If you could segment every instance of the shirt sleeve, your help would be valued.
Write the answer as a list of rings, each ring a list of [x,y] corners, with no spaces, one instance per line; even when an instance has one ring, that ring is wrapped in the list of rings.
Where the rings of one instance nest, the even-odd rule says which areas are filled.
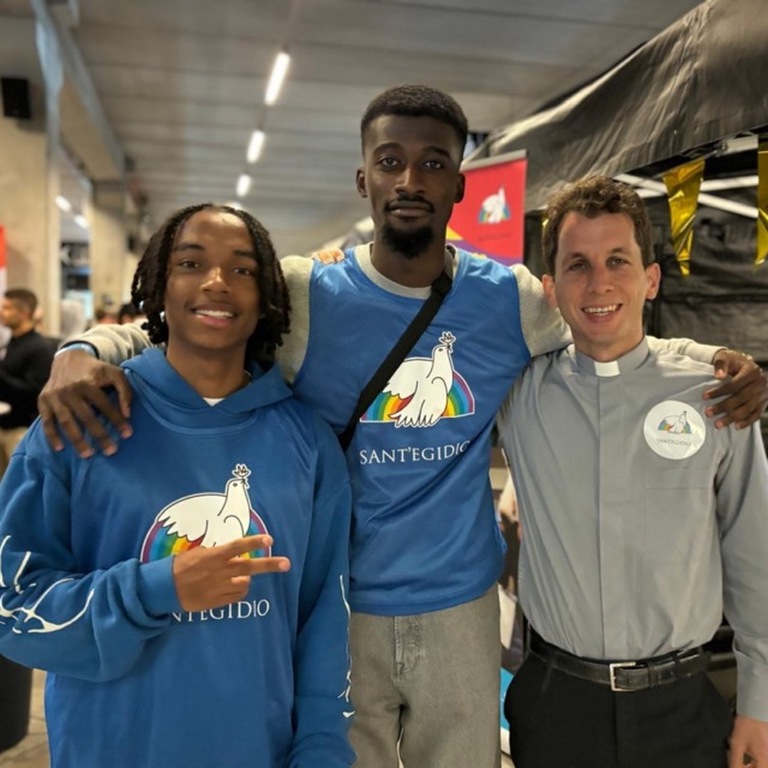
[[[650,349],[655,352],[671,352],[683,355],[699,362],[712,364],[714,359],[714,355],[724,347],[701,344],[692,340],[683,338],[659,339],[655,337],[649,336],[647,337]]]
[[[739,714],[763,721],[768,721],[768,559],[768,465],[758,425],[746,430],[736,430],[730,426],[731,448],[721,465],[716,478],[718,520],[720,527],[724,585],[723,594],[726,616],[735,636],[734,649],[737,665],[737,706]]]
[[[68,339],[67,343],[86,342],[92,345],[96,350],[99,359],[114,365],[118,365],[138,355],[145,349],[153,346],[146,331],[141,328],[138,323],[128,323],[121,325],[99,325],[89,330],[80,337]]]
[[[171,612],[179,609],[171,569],[171,557],[145,565],[130,559],[105,570],[83,573],[78,567],[70,545],[71,476],[67,468],[78,459],[70,452],[54,453],[47,448],[41,427],[37,421],[12,459],[0,487],[0,653],[21,664],[89,681],[101,681],[119,678],[133,667],[147,642],[170,626]]]
[[[560,349],[571,343],[570,330],[557,309],[551,309],[546,301],[541,283],[524,265],[515,265],[512,270],[517,282],[520,301],[520,319],[526,344],[532,356],[538,355]]]
[[[348,580],[351,495],[345,462],[337,440],[328,426],[318,420],[319,436],[318,465],[315,484],[315,501],[307,555],[302,576],[297,643],[294,664],[296,672],[295,693],[295,738],[286,766],[290,768],[347,768],[354,762],[354,754],[347,740],[347,731],[353,712],[349,699],[350,684]]]
[[[313,266],[313,259],[299,256],[287,256],[280,261],[291,304],[291,317],[290,330],[283,338],[283,343],[276,352],[276,358],[286,382],[292,384],[305,359],[309,337],[310,307],[310,283]]]

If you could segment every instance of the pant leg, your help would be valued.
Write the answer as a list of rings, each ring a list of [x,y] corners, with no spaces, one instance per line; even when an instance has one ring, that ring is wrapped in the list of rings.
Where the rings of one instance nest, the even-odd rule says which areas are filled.
[[[501,654],[498,591],[495,585],[484,597],[453,608],[412,617],[401,617],[401,654],[397,677],[398,686],[405,700],[402,721],[403,726],[400,753],[404,768],[498,768],[500,764],[500,731],[499,694]]]
[[[393,680],[395,661],[394,618],[352,612],[350,622],[351,681],[351,699],[355,712],[349,731],[350,741],[357,756],[355,768],[399,768],[397,748],[401,727],[401,709],[403,702]]]
[[[727,740],[732,727],[732,716],[728,706],[704,672],[671,684],[629,694],[616,694],[616,718],[621,768],[644,768],[651,765],[655,768],[725,768],[727,764]]]
[[[511,683],[505,698],[505,713],[510,723],[511,755],[516,768],[538,768],[545,765],[558,765],[572,768],[726,768],[726,741],[732,723],[727,706],[705,674],[643,691],[613,693],[608,686],[587,682],[552,669],[535,657],[529,656]]]
[[[529,655],[513,679],[506,693],[504,711],[510,725],[510,751],[515,768],[543,768],[547,766],[558,766],[562,768],[617,768],[613,695],[609,688],[574,678],[550,667],[535,656]]]

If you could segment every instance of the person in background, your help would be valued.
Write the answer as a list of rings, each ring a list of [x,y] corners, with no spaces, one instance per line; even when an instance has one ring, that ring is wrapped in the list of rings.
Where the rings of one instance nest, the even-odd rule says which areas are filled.
[[[271,359],[289,325],[289,299],[268,232],[247,212],[205,204],[176,211],[152,237],[133,278],[133,299],[146,307],[151,340],[166,347],[150,349],[123,367],[133,389],[134,438],[118,456],[81,462],[73,449],[52,452],[37,421],[20,444],[0,488],[0,652],[17,662],[47,670],[46,711],[52,768],[225,766],[235,768],[348,768],[354,757],[346,736],[352,712],[348,699],[348,544],[350,521],[350,487],[342,452],[330,427],[293,396]]]
[[[723,768],[730,734],[730,768],[768,767],[768,464],[756,423],[747,429],[712,429],[703,412],[702,394],[712,385],[712,369],[650,344],[643,331],[643,305],[657,295],[661,270],[654,261],[651,226],[642,200],[629,186],[601,176],[583,179],[556,194],[546,210],[542,244],[546,268],[543,285],[549,305],[560,309],[573,334],[573,345],[533,360],[509,396],[500,416],[500,437],[512,465],[524,529],[521,547],[519,596],[531,629],[530,653],[508,689],[504,710],[510,724],[511,755],[517,768],[564,764],[572,768],[614,768],[618,765]],[[701,649],[721,623],[723,608],[735,634],[738,692],[736,721],[706,675],[708,657]]]
[[[60,337],[65,342],[82,334],[87,328],[87,320],[83,303],[77,299],[71,298],[65,298],[60,301]]]
[[[497,588],[504,553],[489,481],[491,432],[498,406],[531,356],[565,345],[569,336],[560,316],[546,306],[540,284],[522,264],[511,270],[446,244],[446,227],[454,205],[463,198],[464,180],[460,167],[468,129],[466,117],[454,98],[430,86],[404,85],[385,90],[368,105],[361,120],[362,164],[356,177],[359,194],[369,200],[375,227],[374,241],[347,251],[344,261],[328,265],[297,256],[281,260],[294,308],[293,327],[277,359],[298,397],[314,406],[339,434],[345,430],[361,391],[430,294],[430,286],[444,271],[452,276],[452,287],[431,323],[383,391],[358,422],[347,455],[353,490],[350,593],[353,702],[356,712],[350,735],[360,768],[393,768],[400,758],[406,768],[497,768],[500,760],[499,691],[501,653]],[[41,399],[47,436],[54,447],[63,444],[57,424],[83,457],[93,455],[95,445],[84,438],[81,424],[107,454],[117,450],[117,435],[129,437],[128,406],[131,390],[114,364],[144,348],[149,341],[139,327],[130,325],[93,330],[57,358],[51,380]],[[742,390],[724,405],[737,410],[720,421],[756,419],[764,403],[766,383],[755,364],[731,353],[728,359],[744,370],[719,393]],[[717,348],[683,346],[710,362]],[[117,409],[101,388],[113,386],[120,395]],[[115,433],[93,416],[93,408],[105,414]]]
[[[111,324],[118,322],[116,314],[111,310],[104,307],[97,307],[94,312],[94,325]]]
[[[36,330],[34,317],[38,302],[35,293],[23,287],[6,290],[0,309],[0,322],[10,331],[10,338],[3,358],[0,362],[0,478],[5,471],[11,455],[38,414],[37,399],[50,373],[54,350],[52,344]]]
[[[136,307],[132,302],[128,302],[121,305],[118,311],[117,320],[119,324],[138,322],[143,322],[146,318]]]

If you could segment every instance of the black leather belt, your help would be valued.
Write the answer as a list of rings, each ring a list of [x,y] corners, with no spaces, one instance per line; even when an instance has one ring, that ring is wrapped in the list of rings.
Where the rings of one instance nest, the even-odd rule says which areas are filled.
[[[700,647],[682,652],[674,652],[660,656],[640,660],[611,662],[581,658],[556,647],[543,640],[536,632],[531,630],[530,652],[550,666],[572,676],[609,686],[613,692],[637,691],[671,683],[694,675],[705,670],[709,661],[709,654]]]

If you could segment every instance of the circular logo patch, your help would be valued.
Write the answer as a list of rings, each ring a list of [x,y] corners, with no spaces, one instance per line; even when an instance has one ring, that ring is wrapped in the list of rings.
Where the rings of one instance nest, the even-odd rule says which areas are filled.
[[[654,452],[664,458],[678,460],[687,458],[697,453],[705,441],[706,429],[704,421],[691,404],[673,400],[667,400],[653,407],[646,416],[644,424],[644,436],[647,443]]]

